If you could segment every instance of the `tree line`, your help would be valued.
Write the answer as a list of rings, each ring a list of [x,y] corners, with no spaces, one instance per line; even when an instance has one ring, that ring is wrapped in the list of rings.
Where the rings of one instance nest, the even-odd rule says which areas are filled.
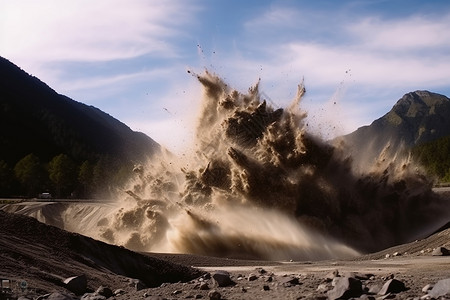
[[[133,163],[125,163],[106,155],[101,157],[95,161],[84,161],[78,163],[71,158],[66,154],[61,154],[54,156],[50,161],[44,162],[37,156],[31,153],[22,158],[13,166],[8,165],[4,160],[0,160],[0,197],[38,197],[39,194],[45,192],[49,193],[56,198],[105,198],[110,197],[115,190],[115,188],[124,186],[132,174],[133,168]]]
[[[418,159],[421,164],[426,168],[429,173],[433,175],[438,177],[441,182],[450,182],[450,135],[431,142],[425,143],[415,147],[412,151],[414,157]]]

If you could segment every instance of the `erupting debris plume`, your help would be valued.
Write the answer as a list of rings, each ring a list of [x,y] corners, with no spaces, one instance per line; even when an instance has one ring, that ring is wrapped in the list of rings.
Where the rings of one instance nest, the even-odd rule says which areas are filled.
[[[374,251],[413,239],[437,226],[444,213],[441,208],[445,204],[431,189],[431,183],[407,155],[381,153],[379,159],[367,167],[364,172],[355,172],[343,146],[334,146],[314,136],[305,129],[306,113],[300,109],[300,101],[305,91],[303,84],[299,85],[297,97],[288,108],[275,109],[259,96],[258,83],[245,94],[232,89],[215,75],[206,72],[202,75],[195,75],[204,88],[204,98],[196,134],[196,148],[190,157],[179,158],[169,155],[154,158],[148,165],[135,167],[135,175],[128,190],[107,213],[84,212],[75,217],[77,225],[65,227],[114,243],[123,245],[134,250],[176,252],[265,259],[323,259],[356,255],[360,252]]]

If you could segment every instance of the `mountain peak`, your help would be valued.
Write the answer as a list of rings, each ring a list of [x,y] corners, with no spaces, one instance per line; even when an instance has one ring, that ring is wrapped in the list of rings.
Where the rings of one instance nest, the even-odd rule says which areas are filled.
[[[402,117],[421,117],[426,114],[436,112],[436,107],[450,102],[450,99],[445,96],[440,94],[434,93],[424,90],[419,90],[405,94],[402,98],[400,98],[394,106],[391,111]]]
[[[418,90],[406,94],[398,100],[391,110],[382,117],[376,120],[369,126],[365,126],[358,129],[354,132],[342,137],[349,146],[359,150],[354,156],[357,160],[361,157],[362,160],[363,153],[371,153],[376,156],[380,153],[383,148],[390,144],[392,150],[402,145],[408,148],[440,138],[445,136],[450,135],[450,99],[443,95],[423,90]]]

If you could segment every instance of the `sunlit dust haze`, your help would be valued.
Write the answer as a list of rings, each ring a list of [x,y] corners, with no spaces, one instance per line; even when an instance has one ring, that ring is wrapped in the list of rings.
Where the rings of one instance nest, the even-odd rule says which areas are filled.
[[[286,108],[275,108],[259,94],[258,82],[245,93],[235,90],[216,75],[208,72],[197,74],[189,72],[204,88],[192,151],[179,156],[167,152],[154,157],[148,164],[135,166],[135,174],[126,190],[119,192],[115,202],[101,205],[72,204],[61,208],[60,226],[104,241],[140,251],[187,253],[216,256],[281,260],[309,260],[350,257],[378,250],[417,238],[436,229],[445,218],[447,203],[431,190],[432,184],[407,153],[383,151],[376,159],[357,171],[345,145],[332,145],[309,132],[305,119],[308,115],[300,106],[306,88],[299,83],[297,95]]]

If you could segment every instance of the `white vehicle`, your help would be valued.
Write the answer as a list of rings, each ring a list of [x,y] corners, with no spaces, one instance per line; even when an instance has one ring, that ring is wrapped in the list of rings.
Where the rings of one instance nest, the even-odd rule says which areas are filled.
[[[38,196],[38,198],[43,199],[51,199],[52,197],[52,195],[50,193],[46,192],[42,193],[41,192]]]

